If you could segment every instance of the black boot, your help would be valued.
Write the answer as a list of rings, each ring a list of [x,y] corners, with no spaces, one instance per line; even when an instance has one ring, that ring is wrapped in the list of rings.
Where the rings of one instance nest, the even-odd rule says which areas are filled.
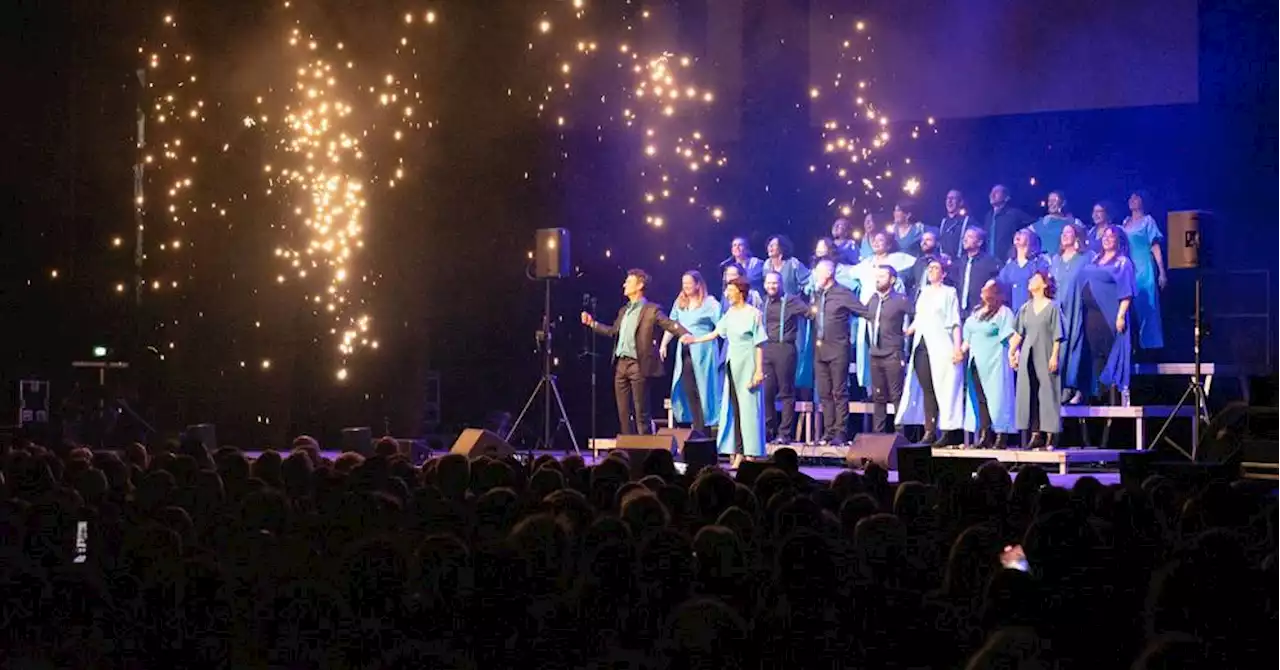
[[[1044,450],[1051,451],[1055,449],[1056,439],[1056,433],[1044,433],[1045,439]]]
[[[950,434],[953,431],[939,431],[939,437],[930,444],[930,448],[947,448],[953,445]]]
[[[1042,449],[1045,445],[1045,441],[1043,437],[1044,433],[1037,431],[1033,431],[1030,439],[1025,448],[1032,450],[1037,450]]]
[[[939,440],[938,432],[935,426],[926,423],[924,435],[922,437],[918,442],[920,444],[933,444]]]
[[[998,450],[1002,450],[1006,448],[1006,435],[1003,433],[996,433],[994,441],[990,448]]]
[[[979,449],[990,449],[993,443],[994,437],[989,429],[984,429],[980,431],[978,441],[973,447]]]

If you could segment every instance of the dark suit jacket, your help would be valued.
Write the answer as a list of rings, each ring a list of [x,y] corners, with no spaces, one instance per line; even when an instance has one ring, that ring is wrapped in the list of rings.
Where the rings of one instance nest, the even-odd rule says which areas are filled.
[[[660,334],[658,329],[680,336],[688,334],[688,330],[678,323],[670,319],[657,304],[646,300],[641,310],[635,335],[637,358],[642,374],[647,377],[661,377],[664,373],[663,365],[659,356]],[[620,309],[613,325],[596,321],[591,328],[598,334],[614,338],[616,352],[616,342],[618,335],[618,329],[616,325],[622,322],[627,307],[625,303]]]

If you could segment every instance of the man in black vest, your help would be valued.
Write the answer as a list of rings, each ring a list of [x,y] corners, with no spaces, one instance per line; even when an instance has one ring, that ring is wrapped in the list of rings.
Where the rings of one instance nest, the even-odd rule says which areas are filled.
[[[885,265],[876,270],[876,293],[872,295],[866,306],[865,318],[869,320],[868,337],[868,346],[873,407],[873,430],[878,433],[888,432],[887,413],[887,403],[900,403],[905,376],[905,331],[908,317],[914,313],[914,303],[903,294],[892,290],[898,275],[893,267]]]
[[[836,283],[834,279],[835,265],[831,260],[821,260],[814,266],[813,273],[816,288],[811,299],[810,316],[814,323],[815,335],[815,396],[822,406],[823,426],[822,443],[843,444],[848,416],[848,386],[851,333],[850,321],[854,315],[865,315],[866,308],[849,289]]]
[[[658,328],[679,337],[688,333],[687,329],[671,319],[654,303],[648,302],[643,295],[651,277],[642,269],[630,269],[622,287],[628,302],[620,308],[613,325],[597,322],[590,313],[582,312],[581,321],[596,333],[616,340],[613,350],[614,376],[614,387],[621,434],[651,434],[652,428],[647,391],[647,379],[662,377],[663,368],[658,349],[659,341]]]
[[[797,364],[797,351],[796,347],[799,319],[808,317],[809,307],[800,295],[786,296],[782,290],[782,282],[780,273],[770,271],[765,274],[764,282],[765,294],[763,312],[763,320],[767,335],[767,341],[763,346],[765,414],[767,418],[766,433],[773,436],[771,441],[777,444],[790,444],[794,435],[795,415],[794,393]],[[781,404],[781,423],[777,421],[776,404]]]

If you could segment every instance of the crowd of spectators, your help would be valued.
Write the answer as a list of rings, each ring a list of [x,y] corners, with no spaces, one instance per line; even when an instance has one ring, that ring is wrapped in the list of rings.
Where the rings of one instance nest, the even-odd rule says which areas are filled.
[[[1241,482],[1192,486],[1158,475],[1125,487],[1083,477],[1069,490],[1052,486],[1044,470],[1027,465],[1012,475],[999,463],[984,464],[973,476],[894,485],[876,465],[820,483],[801,473],[791,450],[780,450],[771,466],[744,482],[715,467],[680,475],[665,451],[633,464],[620,452],[591,465],[580,458],[493,459],[444,454],[416,467],[384,440],[368,458],[350,452],[330,461],[313,438],[301,437],[288,452],[265,451],[254,460],[233,446],[209,450],[196,441],[95,451],[69,445],[45,448],[21,441],[0,453],[0,656],[6,667],[51,668],[961,668],[1271,668],[1277,660],[1276,508],[1273,488]],[[1009,545],[1022,545],[1028,570],[1006,569],[999,558]]]

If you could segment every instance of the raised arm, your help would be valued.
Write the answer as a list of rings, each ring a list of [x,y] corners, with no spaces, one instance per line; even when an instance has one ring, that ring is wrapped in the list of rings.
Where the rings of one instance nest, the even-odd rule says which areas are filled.
[[[617,335],[617,327],[611,324],[602,323],[596,320],[593,315],[587,312],[581,312],[581,320],[583,324],[588,326],[594,333],[607,337],[613,337]]]

